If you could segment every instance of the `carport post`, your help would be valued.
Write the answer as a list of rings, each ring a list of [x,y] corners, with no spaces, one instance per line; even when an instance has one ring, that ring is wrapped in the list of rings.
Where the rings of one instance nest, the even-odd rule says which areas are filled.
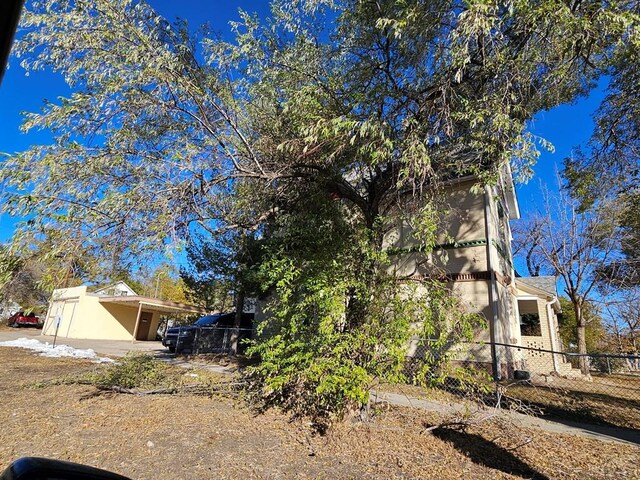
[[[133,344],[136,340],[139,327],[139,325],[141,314],[142,306],[142,302],[140,302],[137,314],[132,341]]]

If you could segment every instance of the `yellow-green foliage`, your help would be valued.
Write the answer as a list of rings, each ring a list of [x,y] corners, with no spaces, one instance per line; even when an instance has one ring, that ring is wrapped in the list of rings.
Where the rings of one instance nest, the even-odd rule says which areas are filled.
[[[251,396],[261,407],[278,406],[299,416],[309,416],[321,430],[350,410],[356,410],[368,404],[370,388],[379,381],[395,383],[408,381],[405,371],[407,350],[412,335],[436,339],[435,348],[439,350],[438,362],[423,361],[420,365],[422,375],[415,377],[419,382],[433,384],[433,377],[444,374],[443,366],[453,346],[462,340],[469,340],[482,323],[478,316],[465,313],[458,302],[441,282],[414,284],[389,272],[390,261],[377,235],[388,223],[381,218],[370,228],[345,222],[334,202],[323,202],[310,191],[299,200],[297,212],[272,227],[278,234],[264,245],[268,253],[261,269],[266,286],[271,286],[273,293],[267,320],[259,327],[258,340],[247,352],[260,358],[260,362],[245,371]],[[461,375],[460,371],[446,370],[447,375]],[[434,231],[431,222],[425,230]],[[426,232],[424,238],[435,238]]]
[[[158,360],[147,354],[128,354],[117,362],[98,372],[91,375],[89,381],[99,388],[105,388],[120,387],[130,389],[147,389],[151,388],[175,386],[180,380],[180,373],[170,366],[165,363]]]

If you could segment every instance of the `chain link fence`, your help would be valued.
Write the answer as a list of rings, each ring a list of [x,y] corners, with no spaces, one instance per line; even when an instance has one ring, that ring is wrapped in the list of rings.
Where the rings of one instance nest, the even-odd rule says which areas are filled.
[[[407,360],[407,376],[410,381],[428,386],[435,397],[454,402],[464,400],[516,409],[524,413],[547,415],[566,419],[627,428],[640,429],[640,355],[631,353],[592,353],[585,355],[524,346],[482,342],[457,344],[427,339],[414,339],[410,344]],[[239,354],[245,350],[247,340],[255,337],[255,330],[213,326],[200,328],[187,335],[178,335],[177,352],[228,354],[237,336]],[[588,373],[583,373],[580,368],[581,358],[585,359]]]
[[[246,347],[246,341],[252,339],[255,334],[255,329],[211,326],[213,327],[200,327],[196,329],[189,327],[181,328],[177,335],[177,341],[175,349],[176,353],[181,353],[188,352],[192,354],[200,354],[211,353],[226,354],[230,353],[233,343],[237,341],[238,353],[243,353]]]
[[[479,342],[445,346],[441,342],[425,339],[414,340],[408,361],[408,374],[414,381],[421,380],[429,384],[430,377],[416,378],[421,372],[422,365],[428,365],[426,370],[433,380],[431,388],[457,397],[473,397],[477,400],[523,411],[606,425],[640,429],[640,356],[636,353],[590,353],[586,355],[522,346]],[[579,367],[584,363],[588,373],[583,373]]]

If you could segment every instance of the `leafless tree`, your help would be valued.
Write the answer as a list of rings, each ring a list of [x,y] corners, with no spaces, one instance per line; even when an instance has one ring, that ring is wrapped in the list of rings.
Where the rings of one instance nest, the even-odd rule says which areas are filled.
[[[543,231],[540,224],[540,219],[536,217],[526,222],[517,222],[512,227],[513,240],[512,247],[514,255],[519,255],[523,256],[526,262],[527,270],[530,276],[539,276],[545,262],[545,260],[539,249],[539,244],[543,239],[542,233]]]
[[[604,204],[591,210],[578,211],[576,202],[563,192],[553,197],[546,191],[543,195],[543,209],[514,231],[514,242],[518,251],[526,257],[528,270],[533,276],[542,273],[555,275],[561,278],[564,284],[564,290],[575,310],[577,325],[578,353],[583,354],[580,358],[580,367],[583,374],[589,375],[585,329],[586,321],[583,308],[586,301],[595,297],[600,280],[600,267],[614,260],[619,254],[619,242],[616,234],[618,210],[614,204]]]
[[[48,293],[40,287],[40,282],[42,275],[42,266],[31,259],[26,260],[28,261],[21,262],[17,265],[15,270],[4,277],[0,283],[0,302],[15,303],[22,308],[29,310],[33,309],[40,310],[46,305],[48,298]]]
[[[612,341],[615,342],[615,348],[618,353],[622,354],[629,353],[636,357],[627,359],[627,365],[630,370],[640,370],[640,361],[636,358],[640,351],[640,287],[636,287],[632,288],[628,288],[618,293],[615,298],[609,299],[606,303],[606,310],[609,318],[608,327]]]

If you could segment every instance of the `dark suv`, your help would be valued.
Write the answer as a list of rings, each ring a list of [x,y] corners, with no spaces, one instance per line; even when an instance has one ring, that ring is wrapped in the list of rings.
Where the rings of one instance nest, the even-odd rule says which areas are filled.
[[[231,333],[235,319],[235,312],[203,316],[192,325],[168,328],[162,340],[162,344],[169,348],[169,352],[182,353],[187,351],[191,353],[223,353],[229,350]],[[243,313],[239,334],[239,340],[250,339],[252,331],[254,314]]]

